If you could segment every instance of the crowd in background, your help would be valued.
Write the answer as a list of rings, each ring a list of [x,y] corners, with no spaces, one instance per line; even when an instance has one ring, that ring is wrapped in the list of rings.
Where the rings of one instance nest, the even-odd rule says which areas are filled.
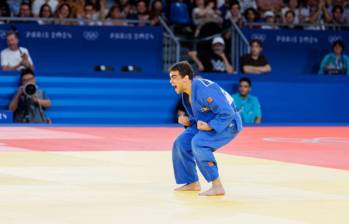
[[[222,27],[234,22],[240,26],[267,29],[304,29],[301,25],[306,24],[305,29],[324,29],[325,24],[335,26],[348,24],[349,20],[349,0],[343,0],[239,0],[184,0],[180,1],[158,0],[49,0],[3,0],[0,4],[0,16],[49,18],[65,19],[72,18],[88,19],[91,21],[83,22],[60,22],[66,25],[116,25],[120,26],[129,24],[123,21],[114,21],[123,19],[134,20],[140,20],[142,25],[146,24],[159,25],[159,16],[163,16],[169,23],[174,22],[170,19],[177,15],[171,15],[171,8],[173,4],[178,3],[186,6],[184,9],[189,16],[187,23],[196,27],[200,27],[209,22],[213,22],[218,24]],[[265,23],[262,25],[255,24],[261,22]]]

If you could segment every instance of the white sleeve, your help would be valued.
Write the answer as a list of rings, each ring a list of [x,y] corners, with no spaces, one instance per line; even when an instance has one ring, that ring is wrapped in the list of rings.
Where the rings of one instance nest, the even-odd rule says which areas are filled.
[[[4,50],[2,51],[1,52],[1,66],[7,66],[8,65],[8,61]]]
[[[29,49],[24,48],[23,47],[22,52],[27,54],[28,58],[29,61],[32,66],[33,64],[33,62],[28,50]]]

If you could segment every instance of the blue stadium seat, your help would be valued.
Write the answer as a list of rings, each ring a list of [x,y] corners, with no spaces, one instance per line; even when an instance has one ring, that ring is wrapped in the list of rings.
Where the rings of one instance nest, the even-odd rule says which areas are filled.
[[[170,21],[175,24],[188,24],[192,21],[191,20],[189,13],[187,4],[179,2],[173,2],[175,3],[171,3],[170,14]]]

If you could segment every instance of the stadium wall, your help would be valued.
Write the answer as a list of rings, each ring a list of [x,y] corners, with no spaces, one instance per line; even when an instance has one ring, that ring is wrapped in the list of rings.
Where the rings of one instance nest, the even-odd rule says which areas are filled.
[[[179,98],[174,92],[167,78],[167,74],[160,73],[153,76],[159,78],[152,78],[148,76],[124,74],[117,75],[118,78],[105,78],[57,77],[38,76],[39,87],[45,90],[53,102],[53,107],[46,112],[55,124],[170,124],[174,122],[176,104]],[[349,95],[349,77],[308,76],[286,79],[275,76],[252,76],[253,84],[253,90],[252,94],[258,96],[262,105],[263,119],[264,124],[287,123],[291,124],[298,123],[339,123],[349,122],[349,104],[347,103]],[[9,102],[18,84],[18,75],[1,75],[0,88],[0,110],[6,110]],[[203,77],[215,80],[232,94],[236,89],[240,75],[232,76],[210,74]]]

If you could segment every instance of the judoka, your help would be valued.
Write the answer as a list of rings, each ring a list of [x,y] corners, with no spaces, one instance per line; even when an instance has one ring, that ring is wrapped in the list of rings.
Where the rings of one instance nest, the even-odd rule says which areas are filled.
[[[187,115],[179,115],[178,122],[187,128],[178,136],[173,145],[172,157],[176,183],[183,185],[175,189],[177,191],[201,191],[201,187],[199,182],[196,165],[207,182],[212,182],[212,187],[198,195],[205,196],[225,195],[225,191],[219,176],[217,162],[214,156],[213,152],[233,140],[242,129],[242,124],[240,116],[236,109],[231,96],[217,84],[207,79],[193,79],[194,73],[190,64],[184,61],[172,65],[169,70],[170,76],[170,82],[177,94],[182,94],[182,102],[186,111]]]

